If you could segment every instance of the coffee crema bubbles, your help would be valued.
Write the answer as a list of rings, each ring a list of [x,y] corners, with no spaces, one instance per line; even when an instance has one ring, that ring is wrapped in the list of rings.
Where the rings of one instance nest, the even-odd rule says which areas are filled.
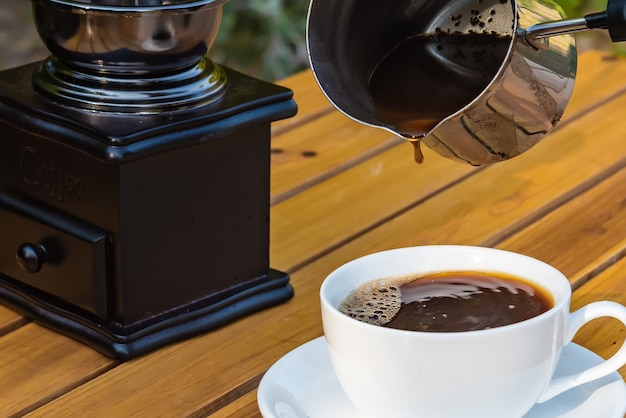
[[[340,304],[339,311],[360,321],[375,325],[404,330],[440,332],[456,332],[488,329],[507,325],[523,321],[548,311],[554,304],[552,297],[546,289],[523,279],[498,273],[466,271],[432,273],[422,276],[410,276],[376,279],[365,283],[350,293]]]

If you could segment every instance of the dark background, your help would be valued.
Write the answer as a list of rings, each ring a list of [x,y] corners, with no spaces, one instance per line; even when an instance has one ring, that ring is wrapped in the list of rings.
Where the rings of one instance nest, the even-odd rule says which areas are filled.
[[[28,63],[37,60],[42,59],[48,55],[47,50],[39,39],[33,24],[31,16],[30,1],[26,0],[1,0],[2,6],[0,9],[0,69],[5,69]]]

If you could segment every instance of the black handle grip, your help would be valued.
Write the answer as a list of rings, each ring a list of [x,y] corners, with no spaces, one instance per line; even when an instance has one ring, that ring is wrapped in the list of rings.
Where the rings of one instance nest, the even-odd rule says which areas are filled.
[[[626,0],[608,0],[607,9],[606,11],[608,28],[609,34],[613,42],[617,42],[626,40]]]
[[[595,13],[584,16],[585,21],[588,29],[608,29],[608,21],[607,12],[605,11],[603,12]]]
[[[589,29],[603,29],[608,30],[610,37],[613,42],[617,42],[626,40],[626,0],[608,0],[607,6],[607,10],[603,12],[590,14],[585,16],[584,17],[586,25]]]

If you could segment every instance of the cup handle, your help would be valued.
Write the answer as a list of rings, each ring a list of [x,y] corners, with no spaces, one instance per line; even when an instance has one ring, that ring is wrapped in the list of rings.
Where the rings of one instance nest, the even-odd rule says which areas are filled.
[[[542,393],[538,400],[539,403],[544,402],[567,390],[580,385],[606,376],[622,367],[626,362],[626,343],[624,343],[617,353],[602,363],[583,371],[553,379]],[[626,327],[626,308],[619,303],[608,301],[592,302],[569,315],[569,324],[565,340],[569,343],[581,327],[592,320],[603,317],[612,317],[618,319]]]

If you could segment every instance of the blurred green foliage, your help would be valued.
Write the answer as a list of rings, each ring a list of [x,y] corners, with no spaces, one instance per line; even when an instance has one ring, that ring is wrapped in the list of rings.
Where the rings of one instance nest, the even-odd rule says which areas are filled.
[[[305,41],[306,21],[309,0],[231,0],[223,6],[223,19],[217,41],[211,51],[211,57],[215,61],[254,76],[271,81],[283,78],[308,66]],[[621,53],[626,50],[624,43],[612,45],[606,31],[596,30],[580,33],[576,35],[579,50],[594,48],[606,49]],[[556,0],[570,18],[581,17],[586,14],[605,11],[607,0]]]
[[[212,59],[219,63],[266,80],[272,81],[282,78],[307,67],[308,63],[307,59],[305,39],[306,19],[309,0],[231,0],[223,6],[223,18],[218,37],[210,53]]]
[[[622,42],[617,43],[613,43],[610,38],[607,30],[591,30],[576,34],[577,48],[579,52],[588,49],[600,49],[612,52],[617,55],[626,55],[626,43]],[[572,18],[582,17],[588,14],[602,12],[606,10],[607,6],[607,0],[556,0],[558,4],[562,7],[567,17]]]
[[[583,16],[586,14],[604,11],[606,8],[607,0],[558,0],[557,2],[563,9],[568,17],[578,17]]]

